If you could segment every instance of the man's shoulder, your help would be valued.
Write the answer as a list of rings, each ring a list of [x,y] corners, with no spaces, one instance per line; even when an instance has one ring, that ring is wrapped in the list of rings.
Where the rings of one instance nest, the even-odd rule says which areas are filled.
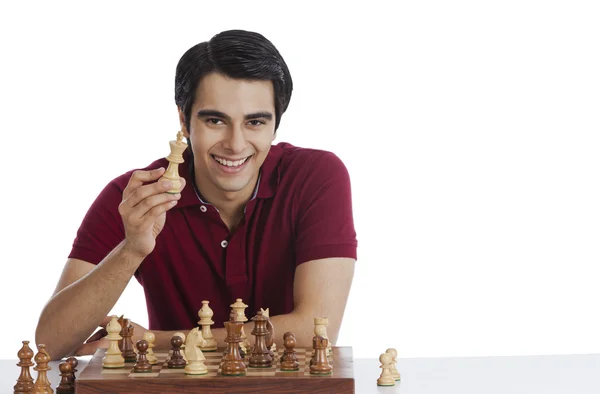
[[[286,142],[281,142],[274,146],[281,151],[281,164],[282,170],[296,171],[305,170],[312,171],[322,169],[331,169],[343,167],[345,171],[344,163],[334,152],[322,149],[303,147],[296,146]]]

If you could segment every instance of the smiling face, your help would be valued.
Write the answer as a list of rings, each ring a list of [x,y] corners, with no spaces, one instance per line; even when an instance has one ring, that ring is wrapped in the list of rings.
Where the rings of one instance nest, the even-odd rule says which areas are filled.
[[[184,117],[180,109],[180,120],[184,134],[189,140],[194,155],[195,181],[203,196],[210,202],[217,200],[228,200],[249,199],[255,188],[260,168],[268,154],[271,144],[275,137],[275,115],[273,86],[271,81],[253,81],[230,78],[218,73],[212,73],[205,76],[198,85],[190,114],[189,130],[185,129]]]

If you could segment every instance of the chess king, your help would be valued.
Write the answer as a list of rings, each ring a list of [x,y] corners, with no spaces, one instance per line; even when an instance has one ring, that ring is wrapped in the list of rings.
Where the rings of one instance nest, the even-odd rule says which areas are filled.
[[[154,349],[169,349],[174,332],[188,332],[197,325],[198,312],[204,300],[210,300],[214,314],[205,321],[214,321],[210,339],[224,345],[230,303],[243,298],[252,317],[261,307],[270,309],[270,322],[280,332],[294,331],[297,347],[312,347],[314,316],[327,316],[327,339],[332,345],[336,342],[353,277],[358,248],[353,218],[350,176],[344,163],[334,152],[275,141],[277,136],[284,136],[282,117],[290,103],[293,87],[291,73],[279,49],[263,35],[249,31],[229,29],[185,50],[175,68],[174,94],[177,111],[172,113],[181,130],[171,143],[169,154],[114,177],[92,202],[76,233],[57,285],[40,314],[34,341],[45,344],[54,360],[70,355],[93,354],[97,348],[106,348],[116,336],[88,339],[100,326],[104,329],[112,318],[105,314],[113,308],[134,276],[144,288],[149,325],[145,328],[131,321],[133,333],[127,340],[136,345],[148,329],[154,334]],[[277,334],[272,349],[282,349],[283,339]],[[252,332],[252,322],[243,323],[242,333]],[[113,348],[108,362],[121,363]],[[314,129],[320,125],[302,122]],[[336,65],[327,65],[334,73]]]

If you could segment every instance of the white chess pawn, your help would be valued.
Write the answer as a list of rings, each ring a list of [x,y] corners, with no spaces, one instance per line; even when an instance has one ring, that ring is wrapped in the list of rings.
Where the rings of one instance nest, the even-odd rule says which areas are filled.
[[[395,385],[395,380],[390,370],[392,361],[392,356],[388,353],[384,353],[380,355],[379,360],[381,364],[380,368],[382,368],[382,372],[380,376],[377,381],[377,386],[391,386]]]
[[[198,315],[201,319],[197,322],[202,328],[202,336],[205,341],[205,345],[201,346],[201,350],[210,352],[217,350],[217,343],[215,340],[210,327],[214,322],[212,318],[214,314],[211,308],[208,305],[210,301],[202,301],[202,308],[199,310]]]
[[[386,351],[392,358],[391,366],[390,371],[392,375],[396,381],[400,381],[401,380],[401,376],[396,367],[397,359],[396,361],[397,356],[397,352],[396,349],[392,348],[388,348]]]
[[[174,336],[178,336],[182,338],[182,344],[180,348],[180,352],[183,358],[186,362],[188,361],[185,354],[185,350],[186,336],[184,333],[180,332],[176,332],[172,335]]]
[[[123,368],[125,365],[123,356],[121,351],[118,345],[118,341],[122,339],[120,333],[122,329],[121,325],[118,321],[118,317],[114,314],[111,319],[106,328],[108,333],[107,338],[109,341],[109,346],[103,359],[103,368]]]
[[[148,348],[147,352],[146,357],[148,361],[151,365],[155,365],[159,362],[156,356],[153,351],[153,349],[155,346],[154,342],[155,340],[155,335],[150,331],[146,331],[145,333],[144,331],[143,339],[147,341],[148,343]]]

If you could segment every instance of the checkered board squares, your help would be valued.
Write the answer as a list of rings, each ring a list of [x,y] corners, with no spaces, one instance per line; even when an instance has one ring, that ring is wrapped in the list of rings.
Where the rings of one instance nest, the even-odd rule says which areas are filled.
[[[121,378],[125,376],[138,379],[151,378],[156,378],[163,374],[175,374],[193,377],[221,376],[220,364],[223,356],[224,349],[219,349],[214,352],[202,352],[205,358],[204,363],[208,370],[208,374],[202,375],[186,375],[183,368],[177,369],[167,368],[167,359],[170,353],[154,353],[158,360],[158,364],[152,366],[152,372],[136,373],[132,371],[136,362],[126,363],[124,368],[114,369],[103,368],[101,374],[108,378],[112,376]],[[272,368],[254,368],[248,367],[246,370],[246,376],[264,377],[269,376],[311,376],[309,361],[313,350],[309,348],[296,348],[296,354],[300,367],[300,371],[281,371],[279,358],[283,355],[283,349],[278,349]],[[335,369],[333,354],[328,357],[329,364]],[[246,354],[246,366],[251,354]],[[330,375],[324,375],[324,377],[330,376],[334,376],[335,371]]]

